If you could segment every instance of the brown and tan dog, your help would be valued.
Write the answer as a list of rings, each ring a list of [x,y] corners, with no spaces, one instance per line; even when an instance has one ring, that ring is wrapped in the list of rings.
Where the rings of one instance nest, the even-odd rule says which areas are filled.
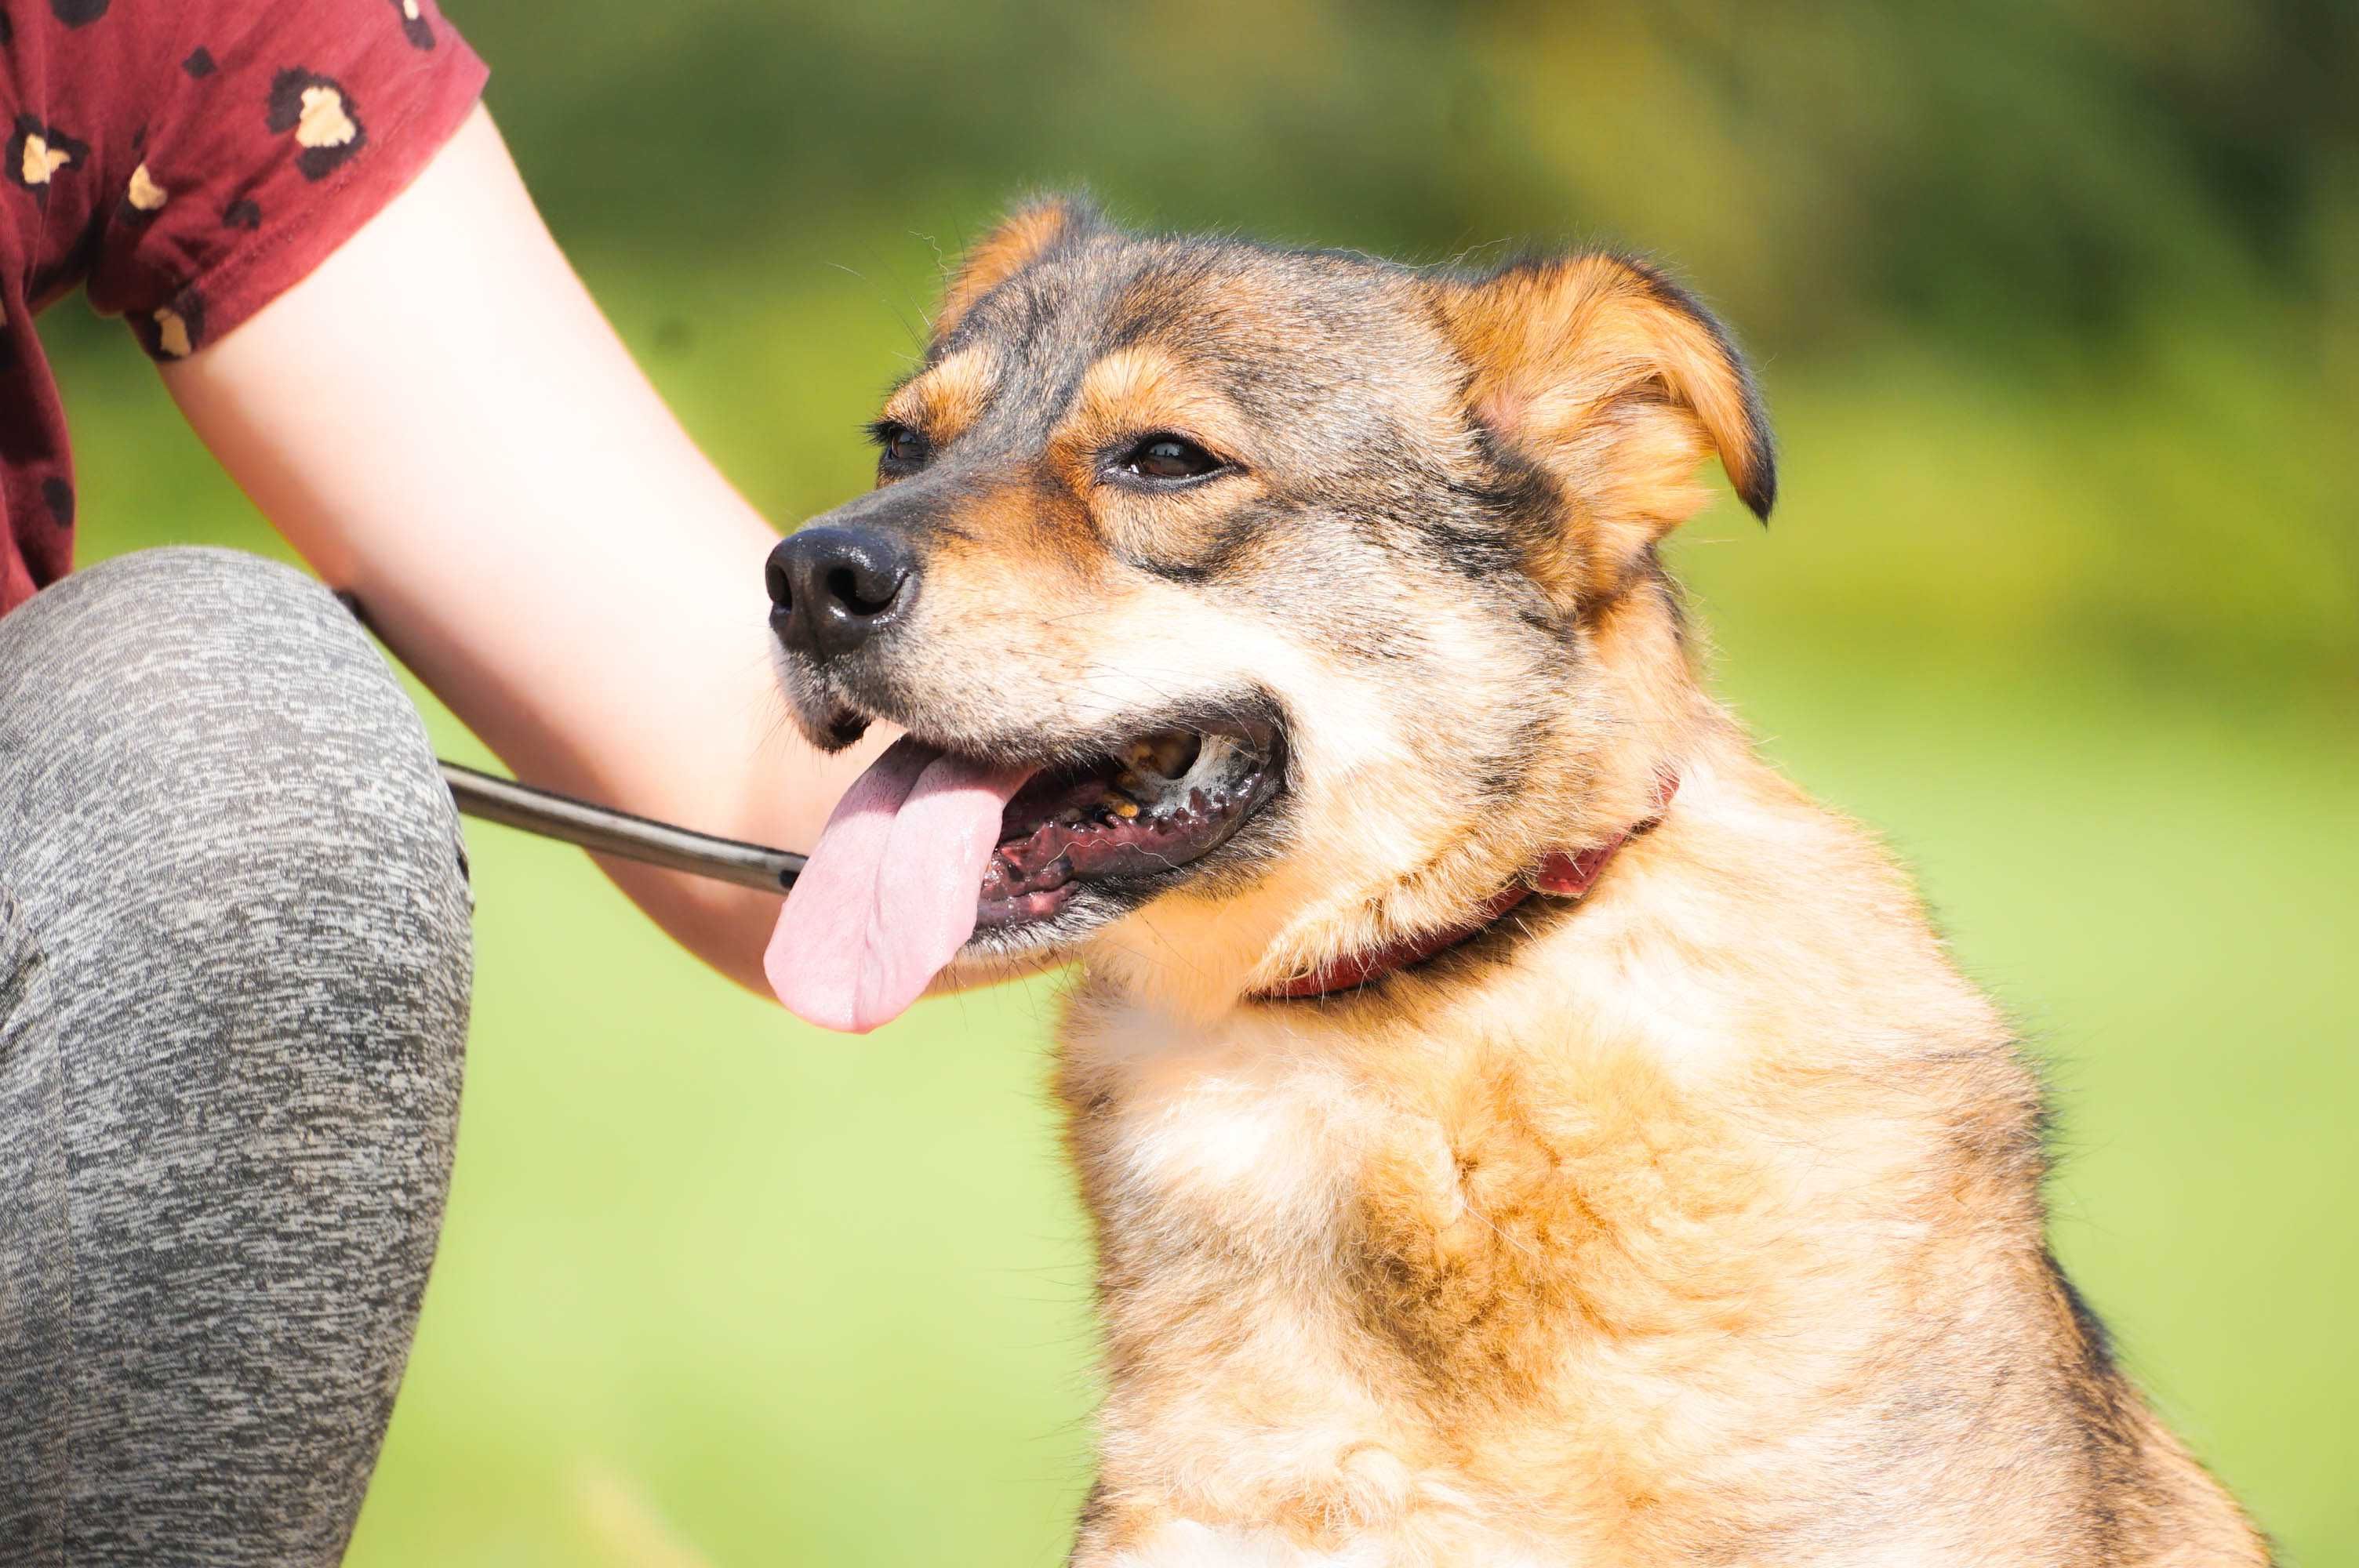
[[[882,719],[911,731],[853,792],[782,922],[772,976],[807,1017],[864,1029],[934,979],[1075,958],[1058,1083],[1098,1241],[1110,1386],[1076,1562],[1091,1564],[2259,1564],[2267,1549],[2234,1503],[2140,1402],[2045,1243],[2041,1093],[1999,1013],[1951,967],[1907,880],[1867,834],[1773,774],[1705,690],[1657,543],[1704,500],[1695,470],[1715,454],[1745,503],[1766,516],[1775,493],[1771,441],[1745,368],[1712,317],[1645,264],[1586,254],[1469,276],[1215,241],[1136,238],[1056,202],[1020,212],[954,278],[922,367],[886,405],[879,488],[781,545],[770,568],[785,678],[800,724],[830,746]]]

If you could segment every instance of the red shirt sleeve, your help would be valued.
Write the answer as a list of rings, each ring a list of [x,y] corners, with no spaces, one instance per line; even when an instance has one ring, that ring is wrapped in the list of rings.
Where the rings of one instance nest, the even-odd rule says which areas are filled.
[[[109,102],[93,105],[109,165],[103,184],[107,205],[88,254],[88,296],[100,313],[123,315],[144,348],[158,359],[179,358],[224,335],[316,266],[413,178],[469,114],[483,91],[486,70],[426,0],[210,0],[169,5],[141,0],[49,0],[53,8],[111,11],[89,25],[138,30]]]
[[[122,314],[151,356],[176,359],[219,339],[304,276],[410,181],[468,115],[484,83],[485,69],[427,0],[0,0],[0,614],[70,569],[77,506],[62,405],[30,317],[83,283],[100,312]]]

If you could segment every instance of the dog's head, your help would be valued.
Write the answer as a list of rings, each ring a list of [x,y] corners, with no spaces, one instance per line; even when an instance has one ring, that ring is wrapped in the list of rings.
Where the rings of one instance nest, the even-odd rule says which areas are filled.
[[[1088,946],[1137,982],[1203,1008],[1396,935],[1454,924],[1544,854],[1640,814],[1612,758],[1632,745],[1630,674],[1614,672],[1606,625],[1634,598],[1667,608],[1655,543],[1704,499],[1694,472],[1715,451],[1745,503],[1766,517],[1775,489],[1769,436],[1745,370],[1714,319],[1647,265],[1603,254],[1518,263],[1483,276],[1411,270],[1346,254],[1279,252],[1223,240],[1134,237],[1063,201],[1023,210],[973,251],[952,279],[924,360],[877,419],[878,486],[781,544],[768,572],[785,682],[798,723],[821,746],[845,746],[876,719],[1021,787],[1006,805],[965,959],[989,961]]]

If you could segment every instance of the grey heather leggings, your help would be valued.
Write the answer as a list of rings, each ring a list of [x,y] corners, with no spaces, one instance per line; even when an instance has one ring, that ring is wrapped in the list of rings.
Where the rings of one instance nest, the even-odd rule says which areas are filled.
[[[0,1564],[330,1564],[342,1557],[400,1379],[440,1219],[457,1110],[471,974],[469,898],[455,821],[416,710],[341,605],[294,570],[226,551],[168,548],[107,561],[68,579],[0,621]]]

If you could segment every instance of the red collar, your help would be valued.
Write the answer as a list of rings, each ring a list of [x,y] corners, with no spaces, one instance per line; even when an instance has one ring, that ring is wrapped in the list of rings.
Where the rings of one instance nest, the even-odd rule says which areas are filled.
[[[1528,873],[1489,900],[1466,922],[1434,932],[1404,936],[1378,947],[1340,958],[1314,972],[1276,984],[1255,994],[1255,1000],[1310,1000],[1353,989],[1419,963],[1476,936],[1536,892],[1574,901],[1587,895],[1614,853],[1628,840],[1658,826],[1680,785],[1676,773],[1659,773],[1654,812],[1601,844],[1577,852],[1551,851]]]

